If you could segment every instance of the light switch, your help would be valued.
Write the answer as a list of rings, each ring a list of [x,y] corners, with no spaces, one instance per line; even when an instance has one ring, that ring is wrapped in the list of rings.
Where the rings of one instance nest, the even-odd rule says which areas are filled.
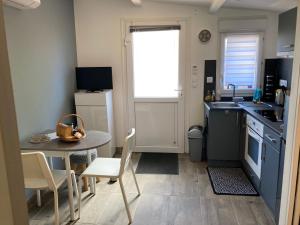
[[[192,68],[192,75],[194,76],[198,76],[199,74],[198,66],[197,65],[193,65]]]
[[[213,83],[213,77],[207,77],[207,78],[206,82],[209,83]]]

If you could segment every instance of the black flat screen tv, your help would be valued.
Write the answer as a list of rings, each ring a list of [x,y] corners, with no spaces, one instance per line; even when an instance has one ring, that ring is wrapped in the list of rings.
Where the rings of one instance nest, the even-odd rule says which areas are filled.
[[[112,74],[112,68],[110,67],[77,67],[76,69],[76,73],[77,89],[80,90],[85,90],[93,92],[96,91],[101,91],[109,89],[113,89]]]

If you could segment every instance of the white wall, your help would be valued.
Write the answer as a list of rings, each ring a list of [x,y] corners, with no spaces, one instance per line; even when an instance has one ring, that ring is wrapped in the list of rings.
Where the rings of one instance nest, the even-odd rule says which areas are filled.
[[[11,76],[8,55],[3,12],[2,7],[2,1],[0,1],[0,72],[1,76],[0,89],[0,175],[1,179],[0,184],[0,197],[1,201],[0,206],[0,212],[1,224],[10,225],[22,224],[23,225],[28,225],[28,217],[27,208],[24,191],[24,182],[21,159],[19,148],[19,142],[15,109]]]
[[[209,14],[207,7],[200,7],[185,5],[151,2],[144,1],[142,7],[134,7],[129,0],[74,0],[75,19],[77,50],[77,56],[78,66],[112,66],[114,79],[114,102],[117,137],[117,145],[121,146],[125,128],[124,125],[127,118],[124,112],[126,105],[123,97],[126,92],[123,87],[125,76],[122,71],[122,49],[123,43],[121,29],[121,23],[122,19],[146,18],[187,18],[190,22],[189,43],[188,49],[189,54],[187,58],[189,64],[186,66],[198,65],[201,78],[198,88],[192,88],[189,83],[187,93],[189,103],[187,112],[189,125],[203,122],[203,90],[204,60],[211,59],[217,59],[219,56],[219,41],[218,22],[219,18],[230,17],[249,17],[266,16],[268,25],[265,34],[265,40],[264,54],[265,58],[276,57],[277,13],[253,10],[225,9],[221,10],[218,14],[214,15]],[[201,44],[198,38],[198,34],[203,28],[208,29],[212,32],[212,40],[207,44]],[[190,74],[185,74],[188,79]]]

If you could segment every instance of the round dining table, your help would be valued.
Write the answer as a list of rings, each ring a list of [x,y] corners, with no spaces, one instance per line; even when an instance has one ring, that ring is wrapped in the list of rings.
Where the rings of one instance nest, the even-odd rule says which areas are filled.
[[[70,217],[71,221],[75,221],[75,215],[73,194],[73,190],[71,174],[70,155],[75,152],[82,151],[87,151],[88,164],[91,163],[91,154],[89,150],[95,149],[100,147],[110,142],[111,140],[111,135],[106,132],[90,130],[91,131],[87,131],[87,137],[77,142],[71,142],[69,143],[61,141],[58,137],[52,138],[49,142],[39,143],[31,143],[30,140],[26,140],[20,143],[20,148],[22,152],[34,152],[38,151],[43,152],[46,156],[51,158],[54,157],[59,157],[64,158],[65,163],[65,167],[67,175],[68,194],[70,209]],[[91,185],[91,193],[95,193],[94,186],[95,185]],[[50,160],[50,168],[53,169],[52,160]],[[94,181],[91,181],[92,184]]]

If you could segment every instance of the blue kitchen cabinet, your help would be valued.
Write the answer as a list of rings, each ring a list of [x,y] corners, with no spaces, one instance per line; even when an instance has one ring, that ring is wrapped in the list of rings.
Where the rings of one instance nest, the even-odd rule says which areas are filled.
[[[222,110],[209,110],[208,124],[207,147],[207,154],[208,164],[211,166],[235,166],[240,165],[241,156],[240,151],[240,129],[241,125],[240,120],[242,114],[240,110],[235,110],[226,109]]]
[[[276,149],[270,142],[264,140],[263,146],[262,157],[261,179],[260,188],[260,193],[268,206],[274,215],[276,214],[277,191],[278,183],[279,168],[280,162],[280,149]]]
[[[294,8],[290,10],[285,12],[284,12],[279,15],[278,36],[277,51],[278,56],[289,56],[293,55],[294,48],[295,42],[296,27],[297,17],[297,8]]]
[[[281,200],[282,185],[283,179],[284,164],[285,154],[285,150],[286,144],[285,146],[285,141],[282,141],[281,145],[280,154],[280,161],[278,181],[277,192],[276,203],[275,220],[277,225],[279,221],[280,208]]]

